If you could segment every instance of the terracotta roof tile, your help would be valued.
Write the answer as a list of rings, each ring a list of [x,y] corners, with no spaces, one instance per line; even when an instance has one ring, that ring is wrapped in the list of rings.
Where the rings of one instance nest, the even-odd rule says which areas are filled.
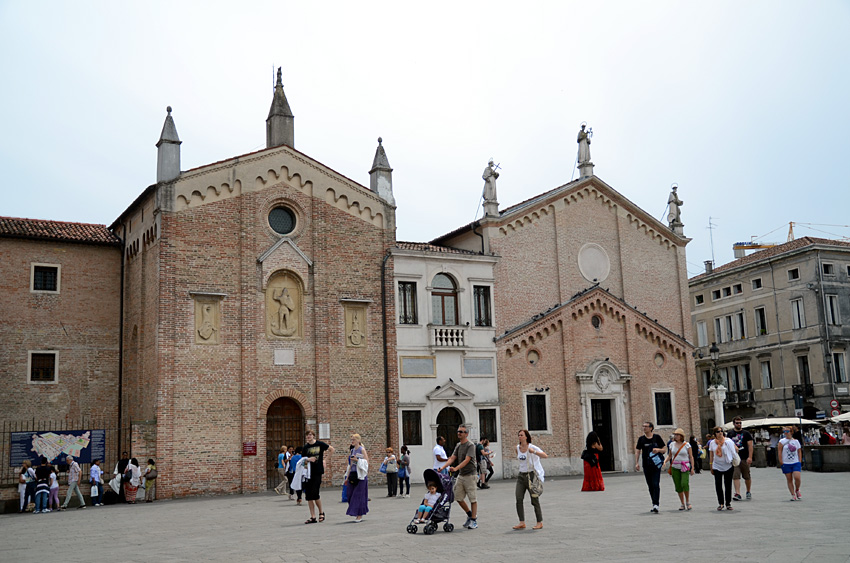
[[[850,250],[850,242],[805,236],[783,244],[761,250],[732,261],[715,268],[711,274],[702,273],[689,279],[690,283],[732,269],[756,263],[809,246],[820,245],[835,246]]]
[[[53,221],[21,218],[4,217],[0,216],[0,237],[71,242],[89,244],[120,245],[120,239],[107,229],[105,225]]]
[[[397,241],[395,246],[401,250],[423,251],[452,254],[459,254],[478,255],[479,253],[467,250],[450,247],[442,246],[426,243],[409,242]]]

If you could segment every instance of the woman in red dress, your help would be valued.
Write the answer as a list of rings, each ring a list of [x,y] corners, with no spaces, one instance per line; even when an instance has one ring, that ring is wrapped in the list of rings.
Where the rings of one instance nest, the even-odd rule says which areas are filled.
[[[584,479],[581,491],[604,491],[604,483],[597,453],[603,449],[599,436],[594,432],[590,432],[586,439],[586,449],[581,456],[584,461]]]

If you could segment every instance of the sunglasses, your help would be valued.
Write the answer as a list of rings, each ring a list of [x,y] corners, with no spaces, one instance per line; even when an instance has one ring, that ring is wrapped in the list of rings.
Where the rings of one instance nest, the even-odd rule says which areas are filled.
[[[457,433],[461,433],[464,434],[468,433],[467,431],[459,430],[458,429]]]

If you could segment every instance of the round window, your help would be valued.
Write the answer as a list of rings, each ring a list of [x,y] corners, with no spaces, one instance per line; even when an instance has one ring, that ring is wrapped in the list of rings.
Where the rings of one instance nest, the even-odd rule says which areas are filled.
[[[594,328],[599,329],[602,323],[601,319],[598,315],[594,315],[591,319],[591,323]]]
[[[283,235],[287,235],[294,231],[296,223],[296,218],[294,213],[289,209],[285,207],[276,207],[270,211],[268,218],[269,224],[276,233]]]
[[[540,357],[539,353],[535,350],[530,350],[527,354],[527,360],[529,364],[534,365],[539,362],[540,358]]]

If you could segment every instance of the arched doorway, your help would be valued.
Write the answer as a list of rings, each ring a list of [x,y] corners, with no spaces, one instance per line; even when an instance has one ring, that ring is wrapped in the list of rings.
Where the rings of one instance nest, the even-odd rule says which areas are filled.
[[[443,436],[446,440],[445,448],[447,456],[451,456],[458,441],[457,427],[463,424],[463,418],[460,412],[455,407],[446,407],[440,411],[437,417],[437,436]]]
[[[275,487],[281,482],[276,466],[277,457],[280,451],[281,446],[285,445],[300,446],[304,444],[304,417],[302,408],[294,399],[284,397],[276,400],[268,407],[266,422],[266,444],[267,490]]]

